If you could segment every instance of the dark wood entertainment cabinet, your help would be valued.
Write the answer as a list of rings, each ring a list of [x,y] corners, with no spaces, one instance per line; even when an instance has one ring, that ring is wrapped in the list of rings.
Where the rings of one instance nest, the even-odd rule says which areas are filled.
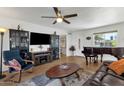
[[[56,33],[52,34],[50,34],[50,40],[51,38],[50,43],[50,49],[51,49],[50,51],[46,51],[32,52],[30,54],[29,49],[30,41],[29,37],[30,33],[29,31],[19,30],[13,29],[9,29],[9,40],[10,40],[9,42],[10,46],[10,50],[14,50],[18,49],[20,52],[21,57],[24,59],[30,59],[34,61],[35,62],[35,66],[36,65],[43,63],[41,62],[44,61],[44,63],[49,62],[52,60],[55,60],[59,58],[59,35],[56,35]]]

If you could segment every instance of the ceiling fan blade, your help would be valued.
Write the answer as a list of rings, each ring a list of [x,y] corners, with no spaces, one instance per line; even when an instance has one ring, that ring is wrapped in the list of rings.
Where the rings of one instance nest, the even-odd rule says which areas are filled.
[[[76,17],[78,15],[76,14],[72,14],[68,15],[65,15],[64,18]]]
[[[59,11],[57,7],[53,7],[55,12],[57,16],[59,15]]]
[[[57,23],[56,19],[53,23],[53,24]]]
[[[58,17],[46,16],[41,16],[41,18],[56,18]]]
[[[65,19],[62,20],[68,24],[70,24],[70,22]]]

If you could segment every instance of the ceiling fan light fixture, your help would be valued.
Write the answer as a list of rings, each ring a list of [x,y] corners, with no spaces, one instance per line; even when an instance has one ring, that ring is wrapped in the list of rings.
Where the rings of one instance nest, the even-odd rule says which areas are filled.
[[[58,18],[56,19],[58,23],[60,23],[64,20],[62,18]]]
[[[70,22],[67,20],[66,21],[67,18],[76,17],[78,15],[76,13],[74,14],[62,15],[61,11],[56,7],[53,7],[54,11],[56,15],[57,16],[42,16],[42,18],[54,18],[56,20],[51,24],[54,24],[64,22],[68,24],[72,23]]]

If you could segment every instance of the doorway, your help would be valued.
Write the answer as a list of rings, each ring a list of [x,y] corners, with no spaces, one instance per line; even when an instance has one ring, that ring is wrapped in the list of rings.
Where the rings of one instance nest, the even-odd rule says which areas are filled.
[[[61,57],[65,57],[66,55],[66,35],[62,35],[61,37],[60,35],[60,51]]]

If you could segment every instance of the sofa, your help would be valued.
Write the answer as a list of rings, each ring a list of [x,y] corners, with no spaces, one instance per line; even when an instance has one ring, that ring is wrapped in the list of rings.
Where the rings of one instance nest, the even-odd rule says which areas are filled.
[[[95,73],[95,74],[84,83],[83,86],[124,86],[124,75],[123,74],[121,75],[117,75],[115,72],[108,68],[108,65],[113,62],[109,61],[105,61]]]

